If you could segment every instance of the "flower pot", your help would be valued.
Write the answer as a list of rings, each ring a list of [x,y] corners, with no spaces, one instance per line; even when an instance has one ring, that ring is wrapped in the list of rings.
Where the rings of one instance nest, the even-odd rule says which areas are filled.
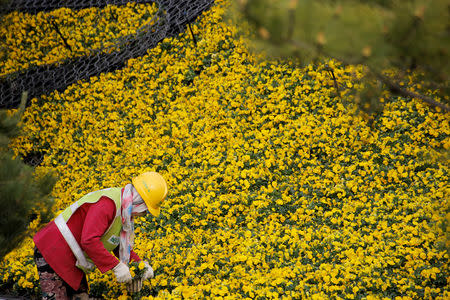
[[[142,279],[134,279],[131,281],[132,282],[127,284],[127,288],[128,292],[132,293],[136,293],[141,291],[142,287]]]

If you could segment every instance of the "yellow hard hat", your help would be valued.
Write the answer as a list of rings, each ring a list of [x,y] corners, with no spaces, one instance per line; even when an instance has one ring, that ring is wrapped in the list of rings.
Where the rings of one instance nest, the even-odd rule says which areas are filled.
[[[135,188],[144,201],[149,211],[153,216],[158,217],[160,213],[160,207],[166,196],[168,192],[167,184],[165,180],[159,173],[155,172],[146,172],[132,179],[132,183]]]

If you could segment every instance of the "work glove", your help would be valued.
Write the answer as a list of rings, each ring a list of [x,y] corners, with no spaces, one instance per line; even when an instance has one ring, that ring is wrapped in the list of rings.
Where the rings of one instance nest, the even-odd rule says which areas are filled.
[[[146,271],[143,276],[143,280],[148,280],[146,279],[154,278],[154,272],[152,268],[147,261],[144,261],[144,263],[147,269],[146,270]]]
[[[120,262],[112,269],[116,277],[117,282],[122,283],[124,283],[131,282],[132,278],[131,273],[130,275],[129,267],[125,264],[122,262]]]
[[[142,287],[142,279],[134,279],[129,283],[127,284],[127,288],[130,293],[137,293],[141,291]]]

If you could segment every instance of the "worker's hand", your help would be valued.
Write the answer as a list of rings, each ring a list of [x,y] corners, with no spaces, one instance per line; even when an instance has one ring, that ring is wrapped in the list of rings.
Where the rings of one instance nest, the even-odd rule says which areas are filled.
[[[154,273],[153,269],[146,260],[145,262],[144,260],[144,263],[147,269],[146,270],[146,271],[143,276],[143,280],[150,279],[150,278],[154,278]]]
[[[119,262],[119,264],[118,264],[112,269],[116,277],[117,282],[122,283],[131,282],[132,278],[131,273],[130,275],[129,267],[125,264],[123,262]]]

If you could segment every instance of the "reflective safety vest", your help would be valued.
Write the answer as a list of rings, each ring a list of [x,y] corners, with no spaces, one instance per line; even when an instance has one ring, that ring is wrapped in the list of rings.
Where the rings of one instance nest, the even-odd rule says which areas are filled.
[[[86,203],[97,203],[102,196],[106,196],[114,201],[116,208],[116,215],[110,226],[105,232],[100,239],[104,246],[109,251],[111,251],[119,245],[120,239],[120,232],[122,228],[121,213],[120,215],[121,207],[121,192],[122,188],[118,187],[119,188],[109,188],[89,193],[82,197],[64,210],[59,216],[55,218],[55,223],[77,259],[76,267],[78,267],[87,273],[93,270],[96,267],[92,261],[81,248],[67,225],[69,219],[80,206]]]

